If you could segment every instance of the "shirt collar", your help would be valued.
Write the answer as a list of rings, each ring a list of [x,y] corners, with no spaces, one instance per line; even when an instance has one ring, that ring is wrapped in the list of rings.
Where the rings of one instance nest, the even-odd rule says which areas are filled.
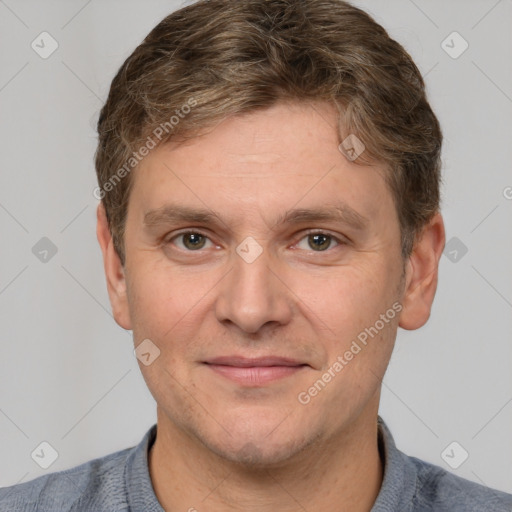
[[[390,510],[404,512],[412,509],[417,479],[417,471],[415,466],[408,457],[398,450],[391,433],[382,418],[378,416],[378,444],[380,453],[384,463],[383,481],[375,503],[370,512],[386,512]],[[128,503],[132,512],[165,512],[157,499],[150,479],[148,457],[149,451],[155,440],[157,425],[153,425],[128,457],[125,466],[125,481]]]
[[[150,428],[141,441],[127,459],[125,467],[125,481],[126,491],[130,512],[165,512],[158,501],[153,488],[149,472],[149,464],[148,457],[149,451],[156,438],[157,425],[155,424]]]
[[[378,420],[378,442],[380,454],[384,461],[383,481],[375,503],[370,512],[387,512],[391,510],[398,512],[412,510],[417,480],[417,469],[407,456],[398,450],[391,433],[383,419],[379,415]]]

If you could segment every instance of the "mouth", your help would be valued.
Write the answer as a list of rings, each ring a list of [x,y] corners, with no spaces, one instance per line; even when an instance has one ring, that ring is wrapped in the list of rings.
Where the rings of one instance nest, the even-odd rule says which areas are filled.
[[[224,356],[205,361],[204,364],[212,371],[221,376],[244,386],[260,386],[265,384],[292,376],[300,372],[309,367],[309,365],[293,359],[272,356],[255,358],[249,358],[237,356]]]

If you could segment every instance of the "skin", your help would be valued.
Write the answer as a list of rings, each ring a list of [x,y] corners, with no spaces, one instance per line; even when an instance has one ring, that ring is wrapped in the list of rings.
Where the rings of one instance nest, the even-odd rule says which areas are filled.
[[[369,511],[376,499],[384,476],[377,444],[377,416],[382,380],[392,352],[398,327],[416,330],[428,320],[437,284],[438,265],[445,239],[442,217],[437,213],[424,229],[407,261],[401,258],[400,231],[396,209],[381,165],[359,165],[348,160],[338,149],[335,110],[328,104],[280,103],[267,110],[229,118],[212,129],[184,144],[172,143],[153,150],[130,176],[134,181],[129,201],[124,242],[126,258],[124,267],[114,249],[102,204],[98,209],[97,237],[103,252],[108,291],[117,324],[133,332],[135,346],[149,338],[161,352],[151,365],[139,367],[157,404],[157,437],[150,454],[149,469],[156,495],[165,510],[252,511],[340,510]],[[212,370],[205,360],[229,355],[288,357],[305,365],[289,376],[259,385],[239,384]],[[379,331],[307,405],[296,398],[313,385],[349,349],[356,336],[377,321],[396,302],[403,309]],[[317,210],[342,203],[366,220],[357,228],[345,218],[282,220],[293,209]],[[148,212],[159,212],[168,203],[216,213],[216,222],[168,219],[145,224]],[[235,250],[248,236],[256,240],[263,252],[249,264]],[[311,230],[328,236],[313,239],[309,235]],[[186,230],[206,236],[182,236]]]

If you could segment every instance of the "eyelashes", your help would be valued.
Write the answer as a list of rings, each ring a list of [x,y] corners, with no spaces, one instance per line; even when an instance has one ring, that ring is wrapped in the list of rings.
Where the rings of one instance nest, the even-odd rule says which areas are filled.
[[[329,251],[341,245],[346,245],[347,242],[336,236],[328,232],[319,230],[311,230],[303,234],[292,246],[294,250],[298,249],[307,251],[320,253]],[[203,250],[219,247],[211,240],[209,236],[197,230],[189,230],[174,235],[166,239],[164,245],[173,245],[183,252],[203,252]]]

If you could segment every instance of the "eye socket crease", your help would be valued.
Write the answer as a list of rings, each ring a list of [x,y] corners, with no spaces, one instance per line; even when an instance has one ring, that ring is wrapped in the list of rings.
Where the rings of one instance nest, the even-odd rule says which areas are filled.
[[[204,249],[221,248],[211,238],[208,234],[206,234],[199,229],[192,228],[177,233],[173,233],[172,236],[167,235],[160,246],[167,246],[171,244],[177,247],[180,251],[193,253],[195,252],[200,253]],[[305,231],[302,231],[299,238],[296,237],[290,249],[297,250],[300,244],[304,241],[309,244],[308,238],[316,235],[324,237],[329,240],[329,248],[316,250],[311,246],[304,251],[323,253],[333,249],[339,246],[350,244],[350,240],[342,235],[336,235],[327,230],[317,229],[310,229]],[[199,235],[204,241],[204,245],[192,249],[180,246],[176,241],[187,235]],[[186,245],[183,241],[180,245]],[[205,244],[210,244],[206,248]]]

